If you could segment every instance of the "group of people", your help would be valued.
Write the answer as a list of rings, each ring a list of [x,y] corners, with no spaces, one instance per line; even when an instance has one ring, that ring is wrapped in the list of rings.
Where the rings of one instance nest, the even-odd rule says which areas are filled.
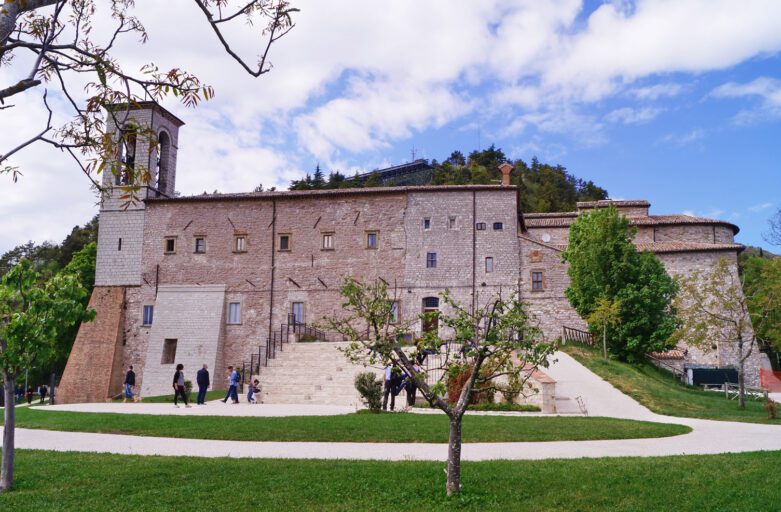
[[[387,365],[384,371],[384,380],[383,401],[382,406],[383,410],[387,410],[388,404],[388,400],[390,397],[390,410],[393,411],[395,407],[395,398],[402,390],[406,390],[407,407],[414,407],[417,390],[417,385],[413,376],[409,374],[397,365]],[[415,373],[420,372],[420,367],[416,364],[414,367]]]
[[[173,377],[172,386],[174,390],[174,405],[179,408],[179,399],[183,402],[186,408],[191,408],[185,386],[184,365],[180,363],[176,365],[176,370]],[[238,390],[242,377],[240,372],[232,366],[228,366],[228,391],[222,402],[226,403],[230,398],[232,404],[239,404]],[[208,365],[204,364],[202,368],[196,373],[196,382],[198,389],[196,405],[206,405],[205,401],[207,391],[211,385],[210,375],[208,369]],[[139,397],[134,391],[136,384],[136,377],[131,364],[125,376],[123,403],[129,400],[138,401]],[[248,387],[247,402],[251,404],[257,403],[255,395],[260,392],[260,382],[256,378]]]
[[[32,403],[34,395],[36,392],[31,384],[26,389],[22,386],[16,386],[15,393],[16,401],[20,403],[26,400],[28,405]],[[48,386],[43,384],[38,387],[37,392],[40,398],[39,404],[44,404],[49,391]]]

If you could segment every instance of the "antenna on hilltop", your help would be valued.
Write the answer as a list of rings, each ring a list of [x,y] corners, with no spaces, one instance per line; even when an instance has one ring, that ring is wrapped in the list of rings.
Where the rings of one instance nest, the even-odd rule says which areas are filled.
[[[478,121],[477,132],[478,142],[477,146],[478,151],[481,151],[482,150],[481,145],[481,136],[480,125]]]
[[[414,161],[416,160],[417,150],[414,145],[413,145],[411,149],[411,153],[412,161]]]

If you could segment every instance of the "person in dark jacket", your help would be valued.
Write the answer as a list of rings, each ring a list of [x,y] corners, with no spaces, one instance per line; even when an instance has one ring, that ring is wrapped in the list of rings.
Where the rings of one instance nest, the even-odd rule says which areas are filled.
[[[185,389],[185,382],[183,370],[184,370],[184,367],[181,363],[176,366],[176,371],[173,378],[174,398],[174,406],[179,408],[177,398],[181,396],[186,408],[190,408],[191,407],[188,403],[187,395]]]
[[[210,378],[207,364],[204,364],[202,368],[197,372],[196,379],[198,387],[197,405],[205,405],[205,398],[207,390],[210,385]]]
[[[40,386],[39,390],[40,400],[39,404],[43,404],[45,403],[45,399],[47,395],[48,391],[48,387],[44,384]]]
[[[135,386],[135,374],[133,370],[133,366],[131,365],[128,370],[124,382],[124,393],[123,404],[129,399],[134,400],[135,396],[133,389]]]
[[[33,387],[32,385],[29,385],[26,392],[26,399],[29,406],[32,402],[34,392]]]

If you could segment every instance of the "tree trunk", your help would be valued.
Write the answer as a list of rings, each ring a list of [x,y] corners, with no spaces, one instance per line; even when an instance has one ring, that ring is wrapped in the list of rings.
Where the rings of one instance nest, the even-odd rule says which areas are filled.
[[[745,385],[744,368],[743,345],[742,341],[739,341],[738,346],[738,360],[739,364],[738,371],[738,397],[739,409],[745,409]]]
[[[8,372],[3,371],[5,405],[4,410],[4,424],[2,450],[2,460],[0,464],[0,492],[6,491],[10,489],[13,483],[13,471],[15,450],[14,443],[15,415],[15,380]]]
[[[607,353],[606,334],[606,327],[607,326],[603,327],[603,351],[604,359],[607,360]]]
[[[457,414],[450,418],[450,429],[448,453],[447,476],[447,482],[446,487],[448,496],[459,493],[461,488],[460,476],[461,468],[461,455],[462,433],[461,427],[462,415]]]

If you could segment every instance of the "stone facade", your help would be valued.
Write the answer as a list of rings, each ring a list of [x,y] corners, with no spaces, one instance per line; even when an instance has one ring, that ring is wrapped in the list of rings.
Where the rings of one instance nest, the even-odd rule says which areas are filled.
[[[525,215],[518,210],[518,188],[504,185],[397,187],[296,192],[271,192],[173,197],[178,129],[182,123],[161,109],[132,109],[135,123],[151,125],[169,141],[149,187],[143,189],[143,201],[123,209],[117,195],[109,195],[101,208],[95,300],[99,325],[122,323],[114,337],[93,334],[89,323],[83,327],[62,382],[69,402],[97,398],[100,393],[75,379],[90,350],[112,352],[117,357],[100,359],[113,383],[122,366],[134,365],[143,394],[168,393],[173,372],[167,340],[176,340],[175,360],[192,373],[206,362],[218,379],[228,364],[239,365],[265,350],[266,339],[295,314],[297,322],[311,323],[341,311],[340,287],[347,276],[366,282],[383,278],[393,292],[400,322],[410,322],[416,337],[425,328],[417,316],[447,289],[458,303],[482,305],[495,295],[518,292],[549,341],[560,337],[562,327],[586,328],[563,294],[570,282],[560,253],[567,244],[569,227],[582,212],[607,206],[608,202],[579,203],[577,212]],[[637,248],[656,251],[671,274],[677,275],[713,265],[722,255],[734,260],[742,246],[734,243],[735,226],[726,222],[678,215],[649,215],[648,201],[614,201],[614,205],[637,227]],[[726,365],[733,359],[723,350],[715,354],[690,350],[692,361]],[[105,299],[103,290],[121,290],[122,303]],[[157,160],[156,151],[137,147],[136,156],[150,154],[150,163]],[[151,325],[144,325],[144,307],[154,314]],[[124,311],[121,321],[116,318],[118,308]]]

